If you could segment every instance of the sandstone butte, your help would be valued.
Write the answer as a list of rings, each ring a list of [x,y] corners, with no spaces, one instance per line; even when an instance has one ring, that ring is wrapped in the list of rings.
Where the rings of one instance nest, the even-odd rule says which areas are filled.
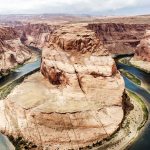
[[[20,64],[22,64],[31,57],[31,54],[28,48],[22,44],[19,37],[17,33],[13,28],[9,27],[0,27],[0,76],[4,74],[10,70],[11,69],[15,67]]]
[[[146,70],[144,71],[150,72],[150,30],[146,30],[145,34],[141,41],[140,42],[140,43],[136,48],[134,57],[131,59],[131,63],[136,66],[140,68]]]
[[[16,137],[20,136],[27,140],[32,142],[37,145],[37,149],[48,149],[53,150],[58,149],[62,150],[83,148],[101,141],[106,138],[109,138],[120,126],[124,116],[123,103],[124,81],[117,69],[114,61],[109,54],[109,52],[103,45],[93,30],[88,29],[86,24],[69,24],[61,27],[53,32],[42,48],[42,60],[40,72],[33,74],[25,79],[22,84],[16,86],[11,93],[7,97],[5,100],[0,101],[0,130],[4,133]]]

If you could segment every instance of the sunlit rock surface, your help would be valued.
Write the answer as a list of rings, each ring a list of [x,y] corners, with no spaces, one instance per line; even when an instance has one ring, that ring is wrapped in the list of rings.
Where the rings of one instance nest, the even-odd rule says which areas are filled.
[[[143,38],[140,42],[140,43],[137,47],[135,53],[136,51],[135,56],[136,58],[144,61],[149,61],[150,63],[150,30],[146,30],[146,32]]]
[[[148,72],[150,72],[150,30],[146,30],[145,34],[143,38],[140,42],[140,43],[137,47],[135,51],[135,55],[134,56],[131,60],[131,63],[136,66]]]
[[[14,28],[4,27],[0,27],[0,74],[6,73],[8,71],[16,66],[20,64],[22,64],[31,57],[31,54],[28,48],[22,44],[20,40],[18,35],[17,34],[13,29]]]
[[[1,131],[16,136],[21,136],[37,145],[39,149],[44,149],[48,148],[53,150],[58,149],[64,150],[71,149],[78,149],[96,143],[113,134],[119,127],[122,121],[124,115],[122,97],[124,90],[124,82],[120,74],[117,70],[114,60],[109,55],[107,50],[97,38],[94,32],[86,28],[84,24],[73,24],[71,25],[66,25],[53,33],[49,41],[46,42],[42,52],[41,73],[38,72],[26,78],[23,83],[15,87],[11,94],[3,101],[1,101],[0,113],[0,117],[3,121],[0,124]]]

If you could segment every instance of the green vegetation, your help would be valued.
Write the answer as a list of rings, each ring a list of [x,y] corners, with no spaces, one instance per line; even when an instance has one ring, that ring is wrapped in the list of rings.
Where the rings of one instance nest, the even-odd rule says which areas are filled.
[[[143,113],[143,120],[139,127],[138,128],[139,131],[144,125],[148,119],[148,109],[143,101],[141,97],[140,97],[136,94],[133,92],[128,90],[127,93],[129,96],[130,97],[137,101],[140,105],[142,109]]]
[[[14,72],[15,70],[23,66],[23,64],[18,64],[18,65],[11,69],[10,68],[10,72]]]
[[[131,57],[124,57],[126,58],[122,58],[118,60],[118,62],[126,65],[131,66],[131,65],[130,61]]]
[[[0,72],[0,78],[1,78],[8,75],[10,72],[11,71],[6,71],[4,72]]]
[[[124,57],[126,58],[122,58],[118,59],[118,62],[122,64],[124,64],[130,66],[134,66],[134,67],[139,69],[147,73],[150,73],[150,71],[140,67],[140,66],[134,64],[132,61],[130,63],[131,57]]]
[[[23,82],[24,78],[34,73],[35,72],[39,71],[39,68],[36,69],[30,72],[19,78],[15,80],[10,83],[9,83],[4,86],[0,87],[0,100],[5,98],[11,91],[14,87],[22,82]]]
[[[4,77],[10,74],[16,70],[17,69],[23,66],[23,64],[18,64],[18,65],[13,67],[12,69],[8,70],[7,70],[0,72],[0,78]],[[28,58],[28,60],[29,60],[29,59]]]
[[[141,80],[136,77],[136,76],[129,72],[125,70],[121,69],[120,68],[120,72],[126,77],[130,80],[137,85],[141,86]]]
[[[21,79],[19,79],[15,81],[14,81],[11,83],[5,86],[0,89],[0,100],[5,98],[8,94],[10,94],[11,91],[15,86],[23,81],[22,77]]]
[[[14,146],[15,144],[15,149],[18,150],[22,150],[29,149],[27,150],[37,148],[37,146],[31,142],[30,142],[26,140],[21,137],[15,138],[12,136],[8,136],[9,140],[13,143]]]

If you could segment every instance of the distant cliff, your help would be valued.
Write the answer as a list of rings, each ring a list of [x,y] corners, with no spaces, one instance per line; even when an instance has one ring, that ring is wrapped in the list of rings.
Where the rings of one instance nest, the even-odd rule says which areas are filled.
[[[146,31],[141,41],[140,42],[140,43],[137,47],[135,51],[135,57],[138,59],[145,61],[149,61],[150,63],[150,30],[146,30]]]
[[[48,40],[49,40],[50,36],[59,26],[57,25],[40,24],[31,24],[29,23],[21,26],[17,26],[15,27],[16,31],[20,34],[20,38],[22,42],[26,45],[36,47],[42,48],[44,46],[44,42]]]
[[[150,25],[146,24],[132,24],[114,23],[95,23],[87,25],[87,28],[93,30],[96,34],[96,35],[99,39],[99,40],[103,42],[104,46],[108,49],[110,53],[114,53],[118,54],[129,53],[134,52],[136,47],[139,43],[143,36],[146,29],[150,28]]]
[[[1,76],[6,73],[11,69],[18,65],[23,63],[30,58],[30,54],[31,56],[29,49],[21,43],[18,33],[12,28],[6,27],[0,27],[0,74]]]
[[[150,30],[146,30],[146,31],[138,46],[137,46],[135,50],[135,54],[133,58],[132,58],[130,62],[135,66],[149,73],[150,73]]]

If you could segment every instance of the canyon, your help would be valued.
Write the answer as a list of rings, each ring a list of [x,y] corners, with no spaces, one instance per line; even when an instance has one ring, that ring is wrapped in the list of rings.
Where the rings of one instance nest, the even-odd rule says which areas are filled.
[[[0,53],[1,75],[6,72],[32,58],[32,52],[31,47],[38,48],[41,52],[41,59],[40,70],[26,77],[22,83],[16,85],[7,97],[0,101],[0,131],[6,135],[16,138],[21,137],[23,140],[33,144],[30,148],[42,150],[47,149],[55,150],[58,149],[87,149],[105,140],[110,138],[113,134],[119,130],[125,117],[126,107],[124,103],[126,101],[125,90],[125,84],[123,78],[117,68],[112,55],[117,54],[128,54],[135,53],[134,59],[149,62],[149,30],[144,37],[145,29],[149,29],[150,24],[135,24],[113,23],[93,23],[89,22],[83,23],[71,23],[63,24],[39,24],[27,23],[23,25],[18,25],[14,27],[1,27],[0,30],[1,49]]]
[[[29,48],[28,48],[21,43],[19,36],[18,36],[16,31],[12,28],[8,27],[0,27],[0,77],[6,74],[12,69],[18,65],[19,65],[23,64],[26,60],[30,59],[31,55]]]
[[[146,29],[150,28],[150,25],[148,24],[135,24],[113,23],[98,23],[94,24],[90,24],[89,23],[88,28],[94,31],[99,39],[103,42],[104,46],[113,54],[121,54],[134,53],[135,49],[135,47],[139,44],[141,39],[142,39]]]
[[[59,28],[60,25],[49,25],[45,23],[41,24],[36,24],[26,23],[28,24],[19,25],[14,28],[18,33],[20,35],[20,39],[22,42],[23,43],[28,46],[36,47],[41,48],[44,46],[45,42],[49,40],[51,34],[58,28]]]

